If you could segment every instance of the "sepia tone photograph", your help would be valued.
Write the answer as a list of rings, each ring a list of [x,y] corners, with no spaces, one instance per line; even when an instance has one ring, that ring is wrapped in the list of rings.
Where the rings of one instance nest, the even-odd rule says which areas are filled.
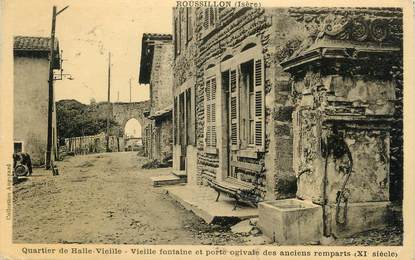
[[[144,6],[137,1],[104,2],[95,0],[76,2],[51,0],[27,2],[19,0],[9,6],[13,19],[13,83],[12,244],[208,245],[337,246],[402,246],[404,234],[403,215],[404,157],[403,100],[404,94],[403,9],[398,7],[262,7],[260,3],[216,1],[181,1],[169,6]]]

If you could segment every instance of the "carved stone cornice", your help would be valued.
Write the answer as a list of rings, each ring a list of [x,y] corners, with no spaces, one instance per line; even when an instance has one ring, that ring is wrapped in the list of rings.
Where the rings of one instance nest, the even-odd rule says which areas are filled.
[[[395,8],[291,8],[288,13],[299,22],[303,24],[309,34],[295,50],[290,46],[290,53],[288,53],[281,64],[285,70],[290,70],[298,65],[301,65],[316,60],[331,58],[351,59],[355,60],[373,55],[390,53],[392,52],[401,51],[402,41],[402,10]],[[284,53],[283,49],[280,53]]]
[[[306,28],[310,31],[310,35],[316,39],[326,37],[330,39],[348,40],[362,42],[366,41],[383,42],[398,42],[402,40],[402,10],[398,8],[291,8],[289,11],[290,15],[298,21],[306,24]]]

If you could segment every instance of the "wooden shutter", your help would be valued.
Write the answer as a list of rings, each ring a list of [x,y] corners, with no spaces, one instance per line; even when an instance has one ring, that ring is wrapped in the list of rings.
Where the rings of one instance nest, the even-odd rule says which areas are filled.
[[[215,9],[212,7],[210,7],[209,10],[209,26],[214,26],[215,22]]]
[[[258,151],[264,151],[265,145],[265,104],[264,87],[264,63],[262,58],[254,60],[254,81],[255,103],[255,146]]]
[[[177,139],[178,129],[178,114],[177,99],[178,98],[174,97],[173,115],[173,133],[174,131],[173,138],[173,142],[175,145],[179,142],[177,142],[178,138]],[[145,132],[147,130],[146,128]]]
[[[205,113],[205,125],[206,123],[205,130],[205,146],[210,146],[211,142],[211,101],[210,103],[211,97],[211,87],[210,80],[206,80],[205,89]]]
[[[229,106],[231,107],[229,108],[230,114],[230,129],[231,149],[235,150],[239,149],[239,94],[239,90],[238,73],[237,69],[231,69],[229,78],[230,98]]]
[[[203,28],[206,29],[209,27],[209,8],[205,8],[203,11]]]
[[[211,111],[210,113],[211,117],[211,141],[210,146],[215,147],[216,147],[217,140],[216,139],[216,78],[212,78],[210,83],[211,89],[210,93],[211,95],[211,103],[210,107]]]

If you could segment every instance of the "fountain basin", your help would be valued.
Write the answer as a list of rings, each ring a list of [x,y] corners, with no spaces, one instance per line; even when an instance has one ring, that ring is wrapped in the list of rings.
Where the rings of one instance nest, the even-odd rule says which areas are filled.
[[[298,199],[283,199],[285,200],[268,201],[259,203],[258,210],[259,219],[257,224],[265,236],[278,243],[284,245],[299,245],[309,243],[318,242],[322,236],[323,222],[322,213],[322,207],[307,201],[303,201]]]

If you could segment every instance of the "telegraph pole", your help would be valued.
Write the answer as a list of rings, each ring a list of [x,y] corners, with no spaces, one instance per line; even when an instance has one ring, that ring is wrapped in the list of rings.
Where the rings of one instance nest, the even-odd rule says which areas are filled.
[[[49,68],[48,91],[48,114],[47,137],[46,161],[45,163],[46,169],[50,169],[52,164],[51,162],[52,144],[53,143],[52,136],[52,123],[53,119],[52,116],[53,112],[54,96],[53,81],[54,81],[53,77],[53,73],[55,58],[54,52],[55,42],[55,37],[56,17],[62,12],[70,6],[67,6],[58,12],[57,11],[57,7],[53,5],[52,19],[50,47],[49,62]]]
[[[108,107],[107,115],[106,128],[106,152],[108,152],[110,151],[109,146],[109,132],[110,116],[111,112],[110,93],[110,87],[111,69],[111,52],[109,52],[109,56],[108,71],[108,95],[107,99]]]
[[[129,88],[130,92],[130,104],[131,102],[131,77],[129,80],[129,87],[130,89]]]

